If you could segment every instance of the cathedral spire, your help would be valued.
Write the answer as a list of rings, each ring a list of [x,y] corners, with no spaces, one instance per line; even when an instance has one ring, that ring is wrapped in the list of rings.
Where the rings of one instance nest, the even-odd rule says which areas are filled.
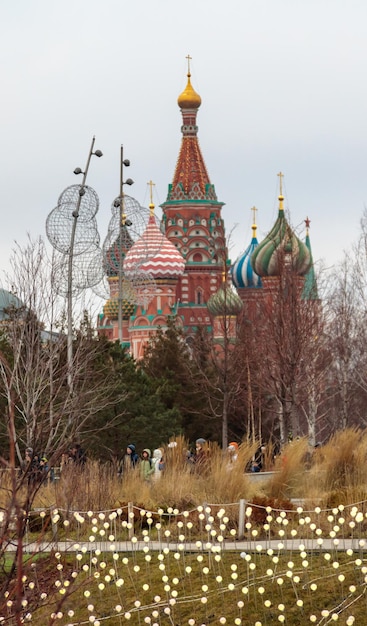
[[[150,216],[154,216],[154,212],[155,206],[153,200],[153,188],[155,185],[156,184],[151,181],[153,180],[150,180],[147,184],[149,185],[150,191],[150,201],[149,206],[150,212]]]
[[[181,146],[176,166],[172,184],[169,188],[167,202],[174,201],[186,201],[207,200],[212,202],[217,200],[214,188],[210,181],[206,166],[200,148],[197,136],[198,128],[196,121],[197,113],[201,103],[201,97],[194,89],[191,83],[191,77],[190,64],[191,58],[189,54],[186,58],[188,62],[187,83],[185,88],[179,96],[177,100],[182,116],[183,123],[181,127],[182,137]]]
[[[201,98],[199,94],[194,90],[191,84],[190,77],[191,79],[190,64],[191,56],[187,54],[188,65],[187,80],[187,84],[184,91],[179,95],[177,101],[179,106],[181,110],[186,109],[194,110],[199,108],[201,104]]]
[[[257,239],[257,232],[256,217],[256,213],[258,210],[254,205],[251,210],[253,214],[252,234],[252,239],[255,240]]]
[[[279,211],[284,211],[284,198],[282,188],[282,179],[284,176],[284,174],[280,171],[277,175],[279,178],[279,194],[278,198],[279,202]]]

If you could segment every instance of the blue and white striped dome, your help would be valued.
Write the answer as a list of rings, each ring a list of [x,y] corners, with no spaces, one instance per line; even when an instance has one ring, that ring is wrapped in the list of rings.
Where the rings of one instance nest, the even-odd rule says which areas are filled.
[[[261,279],[254,271],[251,264],[251,257],[258,245],[258,241],[256,235],[256,225],[252,225],[253,232],[253,236],[250,244],[245,251],[245,252],[240,255],[231,268],[231,275],[233,284],[237,289],[246,288],[261,288],[262,284]]]

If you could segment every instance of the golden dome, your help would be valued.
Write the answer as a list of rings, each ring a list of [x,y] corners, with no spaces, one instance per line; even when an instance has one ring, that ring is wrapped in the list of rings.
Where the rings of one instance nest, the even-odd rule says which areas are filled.
[[[103,312],[105,316],[113,320],[118,318],[118,309],[119,305],[118,298],[108,299],[103,308]],[[134,312],[135,308],[135,304],[123,298],[122,303],[122,316],[124,320],[128,319]]]
[[[177,100],[178,104],[181,109],[198,109],[201,104],[201,99],[200,95],[196,93],[191,84],[190,78],[191,76],[190,71],[187,75],[188,80],[187,84],[183,92],[179,96]]]

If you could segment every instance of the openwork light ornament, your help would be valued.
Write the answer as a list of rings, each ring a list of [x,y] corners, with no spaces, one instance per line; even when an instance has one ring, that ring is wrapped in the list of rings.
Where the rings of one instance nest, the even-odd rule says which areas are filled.
[[[150,210],[140,205],[137,200],[125,194],[122,199],[118,197],[111,203],[111,210],[112,216],[109,223],[107,235],[102,247],[104,256],[104,263],[107,276],[118,275],[127,252],[137,240],[144,242],[136,267],[142,264],[159,252],[163,244],[164,238],[164,234],[161,229],[159,220],[155,214],[151,214]],[[149,220],[153,219],[159,230],[161,236],[156,238],[154,244],[146,242],[142,238],[147,226]],[[121,207],[121,200],[124,205]]]
[[[71,205],[62,205],[56,207],[49,215],[46,221],[46,231],[49,241],[56,250],[64,255],[68,255],[70,250],[73,226],[72,211]],[[92,218],[87,222],[80,222],[78,218],[76,225],[73,251],[73,255],[77,256],[86,252],[92,247],[99,244],[100,239],[96,219]]]
[[[133,274],[125,275],[123,272],[121,283],[122,287],[121,300],[134,304],[140,305],[146,308],[154,296],[155,290],[155,282],[153,277],[147,272],[137,269]],[[92,286],[94,293],[103,299],[116,300],[117,303],[119,299],[118,288],[118,282],[117,277],[113,278],[108,278],[104,275],[102,279],[96,284]]]
[[[99,208],[99,199],[97,194],[94,189],[86,185],[82,186],[77,184],[67,187],[60,195],[58,201],[58,206],[64,205],[68,205],[75,208],[80,198],[80,204],[78,214],[78,219],[81,221],[88,221],[95,217]]]
[[[155,291],[155,281],[150,273],[142,270],[137,269],[135,272],[129,273],[128,277],[125,277],[130,284],[133,288],[134,292],[134,302],[139,305],[146,309],[150,301],[153,299]]]
[[[98,243],[94,243],[84,252],[74,257],[72,267],[72,292],[75,295],[88,288],[92,288],[103,279],[102,254]],[[55,282],[57,286],[57,290],[59,294],[65,296],[68,292],[68,278],[69,264],[67,255],[59,255],[58,261],[55,268]]]

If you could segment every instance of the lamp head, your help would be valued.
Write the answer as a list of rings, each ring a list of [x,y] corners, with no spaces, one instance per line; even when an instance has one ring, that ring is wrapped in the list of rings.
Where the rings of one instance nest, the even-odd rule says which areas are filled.
[[[134,181],[130,178],[128,178],[125,182],[125,184],[129,185],[129,186],[134,184]]]
[[[102,151],[98,149],[98,151],[97,149],[94,153],[94,155],[98,157],[102,157],[103,155]]]
[[[80,167],[76,167],[78,168],[75,168],[74,173],[76,175],[78,175],[82,173],[82,171]]]
[[[125,159],[124,161],[123,159],[123,164],[127,167],[131,166],[130,165],[130,161],[129,159]]]

